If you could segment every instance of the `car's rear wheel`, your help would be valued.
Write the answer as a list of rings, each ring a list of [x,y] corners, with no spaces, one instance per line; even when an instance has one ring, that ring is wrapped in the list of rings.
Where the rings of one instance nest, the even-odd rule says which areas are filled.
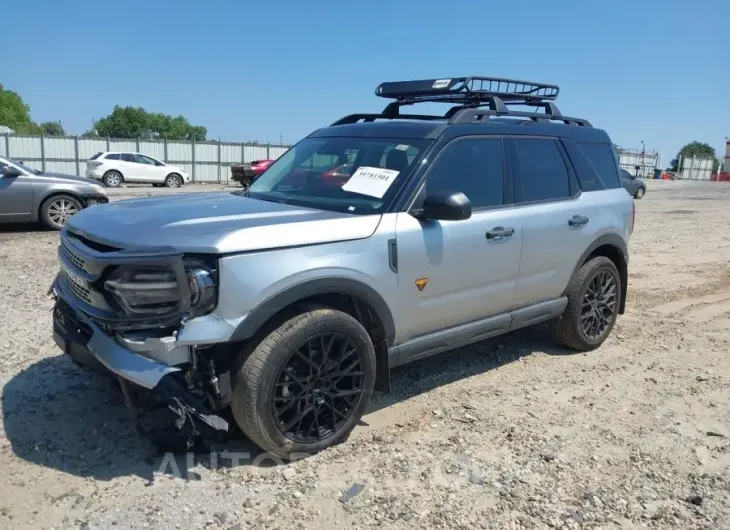
[[[109,171],[103,175],[102,180],[105,186],[111,188],[118,187],[122,184],[123,180],[121,173],[114,171]]]
[[[361,418],[373,390],[375,378],[375,354],[372,342],[367,332],[359,322],[348,314],[328,308],[318,308],[297,315],[287,320],[262,339],[250,354],[242,353],[234,384],[232,410],[235,420],[245,435],[267,452],[284,459],[315,453],[339,443],[346,438]]]
[[[635,196],[636,199],[640,199],[644,196],[645,192],[645,188],[641,187],[636,191]]]
[[[609,335],[616,321],[622,292],[620,275],[614,263],[607,257],[597,256],[585,263],[571,280],[567,291],[568,303],[563,314],[550,324],[551,331],[556,340],[567,347],[581,351],[588,351],[599,347]]]
[[[182,179],[180,175],[174,173],[169,175],[168,175],[165,181],[165,187],[177,188],[181,187],[182,183]]]
[[[81,202],[76,198],[69,195],[56,195],[48,199],[41,205],[40,214],[41,219],[44,225],[53,230],[61,230],[69,218],[79,212],[82,208]]]

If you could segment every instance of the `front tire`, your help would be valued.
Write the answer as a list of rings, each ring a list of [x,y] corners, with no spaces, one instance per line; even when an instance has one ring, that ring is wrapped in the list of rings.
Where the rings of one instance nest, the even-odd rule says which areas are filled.
[[[634,197],[638,200],[642,198],[644,198],[643,197],[645,193],[645,189],[642,187],[640,187],[636,192]]]
[[[173,173],[166,177],[164,185],[171,188],[178,188],[182,186],[182,178],[180,175]]]
[[[237,373],[233,391],[232,410],[234,418],[244,434],[264,450],[279,458],[288,459],[299,454],[313,454],[345,440],[362,416],[373,390],[375,379],[375,354],[372,342],[367,332],[357,320],[343,312],[326,308],[320,308],[293,316],[265,337],[248,356],[244,351]]]
[[[580,351],[588,351],[598,348],[609,335],[616,321],[622,292],[620,275],[615,265],[608,257],[596,256],[583,265],[571,280],[567,290],[568,303],[563,314],[550,324],[551,333],[558,342],[567,347]]]
[[[83,207],[79,200],[69,195],[57,195],[47,199],[41,206],[40,211],[40,216],[42,221],[45,226],[53,230],[61,230],[71,216],[79,212]]]

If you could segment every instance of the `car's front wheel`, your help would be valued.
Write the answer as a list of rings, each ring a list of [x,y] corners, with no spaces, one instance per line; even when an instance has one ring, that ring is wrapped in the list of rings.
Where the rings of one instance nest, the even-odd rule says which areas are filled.
[[[568,303],[562,315],[550,323],[550,330],[558,342],[570,348],[581,351],[588,351],[599,347],[609,335],[616,321],[622,293],[621,280],[617,267],[608,257],[596,256],[583,265],[571,280],[567,290]]]
[[[171,174],[166,177],[165,183],[164,183],[166,187],[177,188],[182,187],[182,179],[180,175],[176,174]]]
[[[367,332],[357,320],[343,312],[327,308],[317,308],[292,317],[280,325],[261,340],[251,353],[242,353],[234,384],[232,410],[235,420],[245,435],[264,450],[279,458],[288,459],[301,455],[313,454],[343,441],[350,433],[362,416],[373,390],[375,379],[375,354],[373,344]]]
[[[41,205],[40,214],[41,219],[44,225],[53,230],[61,230],[69,218],[79,212],[82,208],[81,202],[76,198],[69,195],[56,195],[48,199]]]
[[[636,191],[635,196],[636,199],[642,199],[645,193],[645,189],[642,187],[641,187]]]

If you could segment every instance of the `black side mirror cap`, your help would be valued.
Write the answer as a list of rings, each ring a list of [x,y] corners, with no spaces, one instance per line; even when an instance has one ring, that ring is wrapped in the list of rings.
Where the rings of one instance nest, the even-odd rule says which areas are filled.
[[[467,196],[461,192],[438,192],[426,196],[421,209],[412,211],[411,215],[420,220],[448,220],[452,221],[465,220],[470,218],[472,213],[472,208],[471,203]]]

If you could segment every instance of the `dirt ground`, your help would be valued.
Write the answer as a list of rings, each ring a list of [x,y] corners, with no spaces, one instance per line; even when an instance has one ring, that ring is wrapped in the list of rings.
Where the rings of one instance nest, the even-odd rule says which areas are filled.
[[[310,458],[283,466],[261,456],[243,440],[212,453],[189,458],[160,455],[133,431],[116,389],[107,380],[76,367],[51,342],[51,300],[45,295],[55,273],[57,234],[26,226],[0,230],[0,387],[2,391],[0,446],[0,528],[334,528],[338,527],[449,528],[730,528],[730,185],[649,181],[647,197],[637,202],[637,226],[631,242],[629,306],[606,343],[596,352],[578,355],[554,346],[543,328],[534,328],[454,351],[394,371],[392,394],[377,395],[362,425],[344,444]],[[115,191],[114,198],[158,192],[141,188]]]

